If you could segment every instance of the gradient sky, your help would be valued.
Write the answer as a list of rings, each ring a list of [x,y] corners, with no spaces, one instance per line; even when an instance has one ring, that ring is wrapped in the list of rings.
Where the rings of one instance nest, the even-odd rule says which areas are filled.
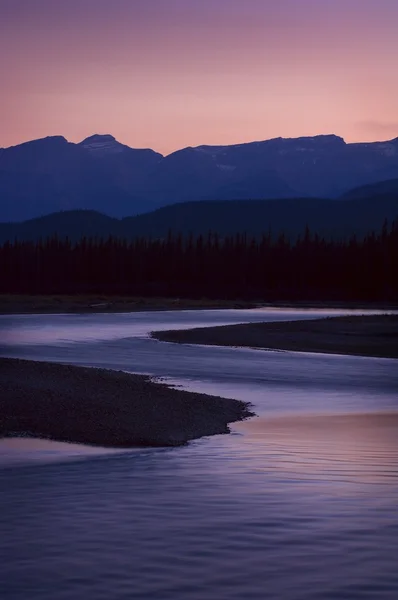
[[[398,0],[0,0],[0,146],[7,147],[30,139],[59,134],[74,142],[94,133],[111,133],[120,141],[134,147],[149,147],[166,154],[188,145],[237,143],[271,138],[335,133],[350,141],[370,141],[398,137]]]

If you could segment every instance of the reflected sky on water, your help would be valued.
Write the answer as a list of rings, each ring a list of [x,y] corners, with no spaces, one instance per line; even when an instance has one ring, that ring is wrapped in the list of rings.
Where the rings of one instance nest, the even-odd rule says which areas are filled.
[[[187,600],[250,599],[326,600],[398,597],[398,361],[379,359],[164,344],[147,338],[150,330],[283,318],[315,317],[316,312],[259,310],[255,311],[184,311],[176,313],[135,313],[131,315],[39,315],[0,318],[1,354],[150,373],[186,388],[253,401],[257,417],[231,426],[232,434],[201,439],[179,449],[140,449],[122,452],[27,440],[1,442],[0,550],[5,558],[1,564],[2,598],[17,600],[131,599]]]

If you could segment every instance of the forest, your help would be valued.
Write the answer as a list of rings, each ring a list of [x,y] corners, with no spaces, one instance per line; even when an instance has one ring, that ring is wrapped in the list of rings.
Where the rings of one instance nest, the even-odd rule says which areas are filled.
[[[132,241],[111,237],[105,239],[84,237],[78,241],[53,237],[35,242],[17,241],[3,243],[0,247],[0,292],[23,294],[95,294],[175,297],[188,298],[236,299],[266,301],[284,300],[293,301],[398,301],[398,220],[389,225],[385,222],[381,231],[373,232],[362,238],[352,237],[340,240],[328,240],[307,229],[293,241],[282,233],[276,240],[269,232],[260,237],[253,237],[242,234],[222,237],[212,231],[205,236],[184,236],[170,232],[164,239],[138,238]]]

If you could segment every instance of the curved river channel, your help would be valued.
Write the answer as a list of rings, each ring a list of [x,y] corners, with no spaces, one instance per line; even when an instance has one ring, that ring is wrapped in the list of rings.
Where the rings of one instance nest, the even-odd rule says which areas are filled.
[[[247,310],[148,312],[125,314],[21,315],[0,317],[0,355],[110,368],[149,374],[185,388],[253,402],[257,417],[231,426],[232,434],[201,439],[180,448],[116,451],[27,439],[0,440],[0,595],[3,600],[277,600],[398,599],[398,360],[331,355],[168,344],[148,338],[149,331],[257,321],[302,319],[344,313],[340,311],[259,309]]]

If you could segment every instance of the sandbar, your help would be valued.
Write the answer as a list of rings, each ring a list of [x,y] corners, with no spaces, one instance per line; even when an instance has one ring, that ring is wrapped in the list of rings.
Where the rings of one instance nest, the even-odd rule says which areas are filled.
[[[240,401],[184,391],[151,380],[148,376],[130,374],[123,372],[53,363],[5,358],[0,358],[0,437],[20,435],[110,447],[161,446],[177,446],[199,437],[230,432],[227,424],[252,416],[248,404]]]
[[[382,315],[366,315],[334,317],[310,320],[267,322],[221,326],[170,331],[152,332],[152,337],[162,341],[181,343],[243,347],[266,349],[365,356],[389,358],[398,358],[398,314],[384,314]]]

